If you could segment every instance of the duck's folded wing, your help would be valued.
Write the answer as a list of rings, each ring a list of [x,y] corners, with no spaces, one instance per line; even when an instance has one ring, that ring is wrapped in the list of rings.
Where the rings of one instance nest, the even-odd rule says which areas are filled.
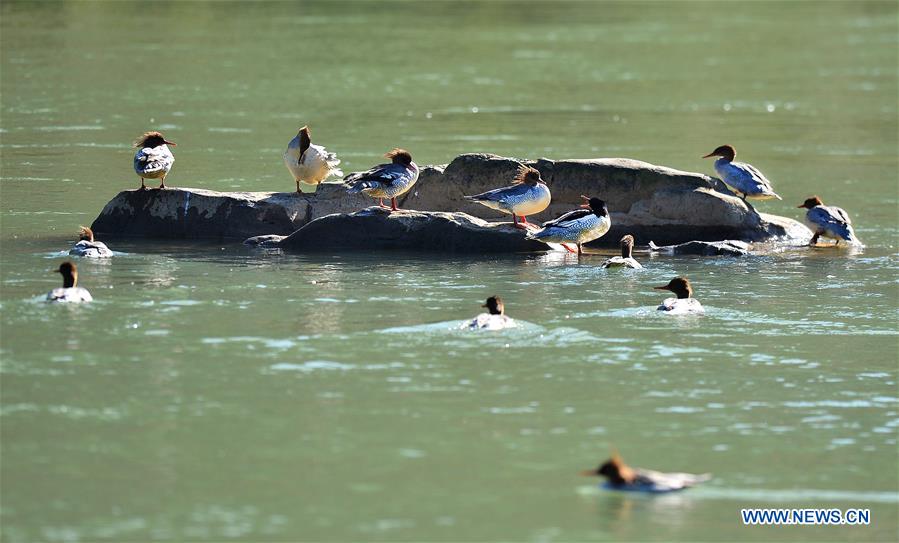
[[[635,482],[639,484],[651,485],[655,491],[665,491],[678,490],[690,487],[708,480],[711,478],[711,474],[671,473],[660,472],[652,470],[637,469],[637,479]]]
[[[301,162],[310,164],[319,162],[323,163],[327,163],[329,167],[334,167],[340,164],[340,162],[335,153],[327,151],[324,147],[312,144],[301,157]]]
[[[808,211],[807,216],[810,222],[822,227],[839,227],[844,228],[849,224],[848,217],[844,217],[846,212],[841,210],[843,216],[835,211],[835,208],[824,206],[816,206]]]
[[[531,187],[525,184],[519,184],[487,191],[483,193],[472,196],[465,196],[470,200],[475,200],[495,202],[504,202],[524,196]]]
[[[345,177],[344,181],[353,188],[359,187],[361,184],[365,188],[378,185],[389,186],[396,182],[401,180],[408,175],[408,171],[403,165],[390,163],[379,165],[367,171],[352,173]]]
[[[830,210],[831,209],[836,216],[840,219],[845,222],[846,225],[852,225],[851,220],[848,214],[842,208],[836,207],[831,206]]]
[[[554,227],[566,228],[572,226],[575,222],[592,214],[592,211],[587,209],[577,209],[563,214],[555,219],[543,223],[543,228]]]
[[[740,173],[744,181],[756,184],[761,191],[774,193],[771,182],[756,168],[750,164],[744,163],[734,163],[733,165]]]
[[[750,178],[757,182],[764,184],[768,184],[769,182],[765,176],[756,168],[750,164],[746,163],[739,163],[738,167],[739,166],[748,176]]]

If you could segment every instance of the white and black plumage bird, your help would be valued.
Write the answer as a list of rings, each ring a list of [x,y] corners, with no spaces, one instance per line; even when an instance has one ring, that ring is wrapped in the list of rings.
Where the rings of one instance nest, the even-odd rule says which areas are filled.
[[[385,207],[382,200],[388,197],[391,201],[391,210],[397,211],[396,198],[410,190],[417,180],[419,175],[419,167],[413,162],[411,154],[404,149],[396,148],[385,154],[385,157],[391,159],[391,163],[378,165],[366,171],[352,173],[345,177],[345,181],[348,187],[348,193],[353,194],[361,192],[373,198],[377,198],[380,207]]]
[[[633,468],[625,464],[616,452],[612,457],[594,470],[582,472],[583,475],[604,477],[608,480],[605,487],[613,490],[655,493],[662,493],[683,490],[711,479],[711,474],[668,473],[638,468]]]
[[[604,261],[601,265],[602,268],[622,267],[634,269],[641,269],[644,267],[632,257],[632,253],[634,242],[634,237],[629,234],[622,237],[620,241],[621,247],[621,256],[613,257]]]
[[[63,287],[54,289],[46,295],[46,301],[57,303],[70,303],[91,302],[93,299],[90,293],[85,289],[77,286],[78,274],[77,268],[75,264],[71,262],[63,262],[55,272],[62,274],[63,280]]]
[[[683,277],[676,277],[667,284],[662,286],[652,287],[656,290],[668,290],[676,294],[676,298],[667,298],[659,305],[657,309],[671,315],[685,315],[689,314],[698,315],[704,314],[705,310],[699,301],[693,297],[693,289],[689,280]]]
[[[606,233],[611,227],[610,215],[604,201],[598,198],[582,196],[585,201],[580,208],[566,213],[553,220],[543,223],[541,231],[529,232],[526,237],[548,243],[560,243],[570,252],[577,252],[578,256],[582,254],[582,244],[597,239]],[[576,251],[567,246],[569,242],[577,245]]]
[[[512,185],[492,190],[473,196],[465,196],[465,198],[501,212],[512,214],[513,224],[516,228],[527,229],[527,221],[526,216],[539,213],[546,209],[552,200],[550,190],[542,178],[539,171],[531,167],[521,166],[512,182]],[[521,223],[517,222],[520,216]]]
[[[312,144],[308,126],[303,126],[289,143],[283,157],[285,165],[295,179],[297,193],[301,195],[300,182],[315,185],[320,183],[330,176],[342,177],[343,173],[338,167],[340,162],[335,153],[327,151],[323,146]]]
[[[515,327],[516,325],[515,321],[504,314],[504,304],[502,300],[499,296],[490,296],[482,307],[487,309],[487,313],[482,313],[463,325],[463,327],[472,330],[497,330]]]
[[[739,194],[746,203],[747,198],[756,200],[781,199],[779,195],[774,192],[771,182],[756,168],[750,164],[733,161],[736,155],[736,149],[730,145],[718,146],[713,152],[701,158],[715,157],[722,157],[715,161],[714,168],[724,182]]]
[[[80,226],[79,240],[72,248],[69,252],[70,255],[88,258],[107,258],[113,256],[113,252],[103,242],[95,241],[93,232],[89,227]]]
[[[168,141],[159,131],[149,131],[137,138],[133,143],[136,150],[134,158],[134,170],[141,179],[141,190],[146,190],[144,179],[161,179],[159,189],[165,189],[165,179],[172,167],[175,159],[168,145],[176,146],[174,142]]]
[[[809,245],[816,245],[820,237],[835,239],[837,244],[842,241],[857,245],[861,243],[856,236],[848,214],[841,208],[834,206],[825,206],[818,196],[814,196],[805,200],[798,208],[806,208],[806,222],[814,233]]]

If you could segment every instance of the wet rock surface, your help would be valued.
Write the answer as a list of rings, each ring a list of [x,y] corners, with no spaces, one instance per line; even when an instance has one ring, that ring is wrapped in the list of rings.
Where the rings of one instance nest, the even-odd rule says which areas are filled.
[[[539,242],[525,239],[525,232],[508,224],[491,223],[464,213],[428,212],[404,210],[393,212],[375,206],[347,214],[333,214],[314,220],[289,236],[281,238],[277,236],[259,236],[246,240],[245,244],[302,252],[360,250],[401,250],[434,251],[454,253],[494,253],[531,252],[547,250],[548,246]]]
[[[491,222],[510,221],[510,217],[463,198],[467,196],[509,184],[521,164],[537,168],[552,191],[552,202],[546,211],[528,218],[533,222],[549,220],[581,204],[580,195],[598,196],[606,201],[612,217],[612,229],[591,246],[615,246],[622,235],[631,233],[639,244],[646,244],[651,240],[661,245],[720,240],[807,242],[812,232],[793,219],[760,213],[730,193],[719,179],[700,174],[680,171],[635,160],[618,158],[577,160],[521,160],[489,154],[461,154],[447,166],[426,166],[412,190],[398,199],[401,209],[428,212],[458,212]],[[299,195],[293,192],[223,192],[180,188],[123,191],[108,203],[91,227],[98,235],[164,238],[244,238],[270,234],[287,236],[315,220],[333,214],[353,214],[374,202],[365,195],[348,195],[341,183],[322,183],[316,193]]]
[[[716,242],[696,241],[692,241],[677,245],[659,246],[650,240],[649,249],[654,252],[659,252],[667,254],[682,255],[723,256],[745,256],[751,254],[751,247],[749,243],[744,242],[737,240],[725,240]]]

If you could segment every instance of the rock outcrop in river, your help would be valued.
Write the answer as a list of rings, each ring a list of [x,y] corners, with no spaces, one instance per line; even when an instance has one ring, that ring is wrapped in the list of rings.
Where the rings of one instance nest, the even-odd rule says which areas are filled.
[[[492,223],[461,212],[441,212],[402,210],[391,213],[384,209],[375,206],[351,213],[335,213],[315,220],[288,236],[258,236],[247,239],[244,243],[266,247],[275,247],[289,251],[306,252],[377,249],[382,250],[407,250],[461,253],[470,252],[482,253],[531,252],[546,250],[548,246],[537,241],[525,239],[525,233],[508,223]]]
[[[727,239],[758,241],[781,238],[794,243],[807,242],[812,232],[795,220],[756,212],[730,193],[719,179],[700,174],[680,171],[629,159],[549,160],[524,161],[487,154],[468,154],[457,157],[448,166],[424,167],[417,185],[399,200],[400,208],[427,211],[459,212],[490,221],[509,221],[511,217],[466,200],[462,197],[508,184],[521,163],[537,168],[552,190],[552,202],[548,209],[530,220],[548,220],[579,205],[581,193],[605,199],[612,216],[612,230],[594,244],[615,246],[622,235],[631,232],[639,243],[676,244],[694,240],[715,241]],[[351,213],[369,206],[373,200],[361,195],[348,195],[340,183],[322,183],[315,194],[249,192],[225,193],[197,189],[125,190],[108,203],[91,227],[98,235],[167,238],[244,238],[268,234],[287,236],[317,218],[336,213]],[[382,236],[402,235],[392,225]],[[447,228],[455,228],[459,225],[448,220]],[[377,236],[378,232],[363,232],[367,236]]]

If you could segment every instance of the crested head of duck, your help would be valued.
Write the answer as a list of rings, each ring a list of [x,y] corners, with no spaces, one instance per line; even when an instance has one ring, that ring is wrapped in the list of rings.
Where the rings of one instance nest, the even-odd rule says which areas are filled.
[[[613,456],[601,464],[594,470],[583,471],[583,475],[593,476],[591,475],[606,477],[611,484],[616,486],[632,484],[636,478],[636,474],[633,469],[625,464],[616,451]]]
[[[499,296],[492,296],[487,299],[485,304],[482,307],[487,309],[489,314],[494,315],[504,315],[504,304],[502,300]]]
[[[153,148],[163,145],[169,145],[176,146],[177,144],[171,141],[168,141],[161,132],[155,131],[148,131],[137,138],[133,143],[134,148],[140,149],[148,147]]]
[[[541,177],[540,172],[534,168],[526,166],[522,166],[518,169],[516,177],[512,181],[512,185],[521,184],[526,184],[531,186],[535,186],[539,183],[546,183]]]
[[[726,144],[718,147],[710,153],[701,158],[717,157],[721,157],[725,159],[729,162],[733,161],[736,155],[736,151],[734,147],[730,145]]]
[[[678,299],[684,299],[691,298],[693,294],[693,289],[689,280],[682,277],[674,277],[667,285],[652,287],[657,290],[668,290],[676,294]]]
[[[79,228],[79,240],[84,241],[94,242],[94,235],[92,231],[89,227],[81,226]]]
[[[78,273],[76,265],[73,262],[67,261],[62,263],[56,271],[58,273],[62,275],[63,279],[63,288],[71,288],[77,286]]]
[[[622,258],[632,258],[632,252],[634,244],[634,238],[631,234],[627,234],[620,239],[621,254]]]
[[[597,217],[607,217],[609,213],[605,202],[598,198],[581,195],[581,198],[585,201],[579,207],[591,210]]]
[[[311,146],[311,133],[309,127],[305,125],[298,130],[297,136],[299,139],[299,145],[301,154]]]
[[[821,199],[816,195],[806,199],[801,205],[797,206],[797,208],[802,208],[811,209],[815,207],[824,205]]]
[[[410,152],[401,148],[395,148],[385,154],[385,157],[391,159],[391,163],[401,165],[408,169],[412,169],[413,160]]]

